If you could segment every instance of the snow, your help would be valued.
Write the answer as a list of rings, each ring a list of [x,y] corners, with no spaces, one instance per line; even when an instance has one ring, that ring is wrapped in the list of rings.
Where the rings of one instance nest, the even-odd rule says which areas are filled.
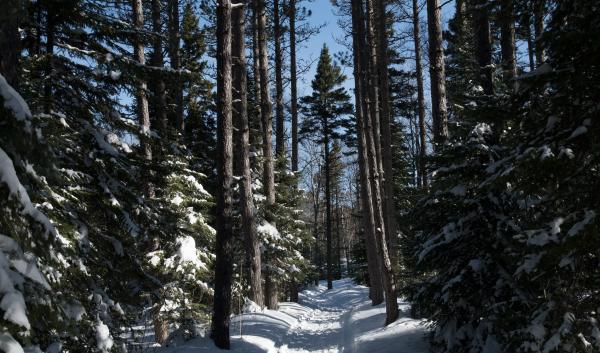
[[[165,261],[165,266],[168,268],[174,268],[176,272],[183,272],[186,270],[185,266],[189,264],[193,265],[196,268],[203,269],[207,269],[206,264],[199,258],[195,240],[192,236],[184,236],[176,238],[176,243],[178,247],[176,254],[172,256]],[[151,263],[159,263],[151,258]]]
[[[588,128],[585,126],[579,126],[573,131],[569,138],[570,139],[572,139],[579,136],[584,134],[588,132]]]
[[[32,115],[28,106],[20,95],[9,85],[4,77],[0,73],[0,94],[3,98],[5,108],[12,111],[15,117],[20,121],[24,121],[30,119]]]
[[[586,210],[585,212],[584,219],[581,221],[574,224],[570,229],[567,234],[570,238],[571,237],[577,234],[584,229],[587,225],[591,223],[595,217],[595,212],[592,210]]]
[[[24,353],[24,351],[20,344],[8,333],[6,332],[0,332],[0,351],[2,351],[6,353]]]
[[[279,232],[273,225],[266,221],[263,221],[257,228],[257,232],[261,235],[262,235],[265,240],[267,240],[267,242],[277,240],[281,238],[281,236]]]
[[[16,197],[22,206],[23,208],[21,212],[32,217],[36,221],[43,225],[46,231],[46,236],[48,232],[57,235],[54,226],[48,218],[33,205],[26,190],[20,182],[12,161],[2,148],[0,148],[0,184],[4,183],[7,185],[10,195]]]
[[[385,327],[385,304],[373,306],[368,298],[368,287],[353,284],[350,279],[334,280],[334,288],[328,291],[324,283],[301,292],[299,303],[281,303],[278,311],[259,308],[257,304],[247,301],[244,314],[232,316],[231,333],[231,352],[256,353],[364,353],[427,353],[429,348],[426,340],[427,331],[424,321],[409,318],[410,306],[403,301],[399,301],[401,312],[400,319]],[[220,352],[208,337],[199,337],[189,341],[161,348],[156,353],[213,353]]]
[[[4,312],[4,319],[20,326],[24,327],[29,330],[30,328],[30,324],[26,314],[26,307],[25,302],[23,296],[20,292],[16,291],[12,291],[4,295],[4,296],[0,302],[0,307]]]
[[[96,329],[96,335],[97,347],[100,351],[105,352],[109,352],[111,349],[114,343],[113,339],[110,334],[109,328],[103,322],[98,322]]]

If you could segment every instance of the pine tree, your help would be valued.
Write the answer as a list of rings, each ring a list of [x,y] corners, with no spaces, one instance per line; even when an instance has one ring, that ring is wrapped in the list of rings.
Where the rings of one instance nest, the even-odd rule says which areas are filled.
[[[328,289],[332,288],[333,275],[332,262],[332,212],[331,207],[332,197],[331,193],[330,156],[330,145],[334,139],[340,138],[341,128],[348,125],[348,116],[352,111],[352,106],[349,101],[350,97],[341,85],[345,80],[340,68],[332,62],[328,48],[324,45],[321,52],[315,77],[310,84],[313,90],[312,96],[306,96],[301,99],[301,108],[304,118],[301,125],[300,134],[303,138],[310,138],[323,145],[325,168],[326,230],[325,234],[327,242],[327,273]]]

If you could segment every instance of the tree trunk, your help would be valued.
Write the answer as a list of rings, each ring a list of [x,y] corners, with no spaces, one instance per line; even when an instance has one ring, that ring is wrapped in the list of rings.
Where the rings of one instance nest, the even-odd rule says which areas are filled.
[[[328,289],[333,289],[332,256],[332,235],[331,202],[331,169],[329,143],[329,134],[327,121],[323,121],[324,129],[324,146],[323,144],[325,160],[325,192],[326,214],[326,257],[327,279],[327,285]]]
[[[272,106],[269,95],[268,70],[268,54],[267,47],[266,18],[265,0],[255,0],[258,17],[258,33],[259,53],[260,89],[261,111],[263,135],[263,183],[264,193],[266,197],[266,217],[268,221],[274,224],[274,218],[272,214],[275,201],[274,172],[273,154],[272,147]],[[268,269],[265,274],[265,288],[266,304],[269,309],[276,309],[278,297],[277,283]]]
[[[260,244],[257,232],[254,208],[249,148],[249,126],[247,108],[247,78],[245,48],[245,13],[244,0],[235,0],[234,4],[240,6],[232,11],[232,53],[233,75],[233,120],[236,125],[236,150],[239,155],[237,159],[236,174],[241,176],[240,187],[240,196],[242,227],[244,238],[247,266],[249,274],[250,291],[249,298],[262,307],[264,300],[262,289]]]
[[[545,0],[534,0],[534,10],[533,8],[534,16],[534,22],[535,44],[535,49],[536,67],[540,66],[544,63],[545,59],[545,54],[543,46],[541,41],[541,37],[544,30],[544,22],[545,4]]]
[[[275,68],[276,103],[276,157],[280,158],[284,157],[285,153],[284,126],[284,115],[283,92],[282,60],[281,37],[282,36],[281,29],[280,17],[279,0],[274,0],[273,4],[274,4],[273,10],[274,16],[273,20],[274,24]]]
[[[153,198],[155,193],[154,186],[150,179],[152,158],[152,150],[150,138],[150,122],[148,101],[146,93],[147,89],[147,82],[142,78],[137,78],[138,86],[136,92],[137,114],[141,128],[140,139],[140,143],[142,147],[145,165],[146,173],[144,173],[146,179],[144,183],[144,190],[146,198]],[[134,60],[138,62],[141,66],[145,65],[144,43],[140,37],[140,32],[144,30],[144,16],[142,4],[142,0],[132,0],[133,20],[136,33],[133,45],[134,53]]]
[[[386,6],[384,0],[375,0],[377,35],[378,81],[379,82],[380,106],[380,131],[382,138],[382,153],[384,188],[384,210],[386,230],[386,239],[392,263],[396,264],[397,258],[396,250],[397,236],[396,211],[394,200],[393,183],[392,150],[391,125],[392,121],[390,99],[389,78],[387,18]]]
[[[3,0],[0,4],[0,72],[10,86],[16,89],[18,88],[18,66],[20,55],[20,44],[19,25],[22,13],[22,5],[21,0]]]
[[[318,218],[320,210],[320,204],[319,200],[321,184],[321,178],[320,176],[321,170],[319,170],[319,175],[317,181],[317,185],[316,192],[313,193],[314,204],[313,205],[314,217],[313,222],[314,220],[314,230],[313,228],[315,242],[314,257],[314,262],[317,266],[317,275],[315,281],[315,285],[319,284],[320,275],[321,267],[321,260],[319,250],[319,236],[318,238],[319,233]]]
[[[232,295],[231,291],[233,267],[232,198],[232,77],[231,42],[232,33],[231,24],[231,0],[219,0],[217,6],[217,146],[217,163],[216,226],[217,234],[216,238],[215,283],[212,325],[212,337],[217,347],[224,349],[229,349],[230,345],[229,331]]]
[[[259,65],[260,77],[260,90],[261,110],[263,134],[263,185],[266,198],[267,207],[269,208],[268,213],[271,211],[270,209],[275,202],[274,175],[272,141],[272,106],[269,94],[268,69],[268,51],[267,47],[266,18],[265,0],[253,0],[257,2],[258,20]]]
[[[523,26],[524,26],[526,30],[527,44],[529,63],[530,71],[534,71],[535,67],[534,44],[532,39],[531,26],[531,17],[529,13],[530,12],[528,12],[524,14],[524,19]]]
[[[474,0],[472,4],[473,20],[473,31],[475,34],[475,54],[479,69],[479,80],[485,94],[490,95],[494,94],[493,81],[492,52],[491,43],[491,37],[488,10],[487,0]]]
[[[515,47],[515,37],[514,14],[514,8],[512,0],[501,0],[500,6],[501,34],[501,51],[502,55],[503,77],[506,84],[514,89],[516,86],[516,82],[513,82],[517,74],[516,70]]]
[[[426,165],[425,161],[427,153],[426,136],[425,113],[424,88],[422,68],[421,57],[421,48],[419,11],[418,0],[412,0],[413,32],[415,55],[416,76],[417,84],[418,123],[419,125],[419,148],[420,146],[418,162],[419,160],[419,172],[421,179],[421,184],[423,188],[426,188],[428,183]]]
[[[361,198],[363,210],[363,225],[365,229],[365,242],[367,250],[367,261],[369,277],[369,296],[374,306],[383,302],[383,296],[381,274],[378,266],[375,236],[375,229],[372,192],[370,181],[369,159],[367,153],[366,131],[367,127],[365,121],[370,113],[368,101],[367,84],[368,78],[366,52],[366,41],[364,24],[365,18],[362,0],[352,0],[352,24],[355,88],[356,114],[358,133],[358,150]]]
[[[166,87],[160,71],[157,71],[154,78],[153,87],[155,114],[156,120],[158,124],[162,139],[166,138],[167,128],[166,97]],[[161,0],[152,0],[152,19],[154,35],[153,42],[153,49],[152,64],[153,66],[162,68],[164,65],[162,35],[161,10]]]
[[[265,274],[265,303],[268,309],[274,310],[278,310],[278,286],[277,281],[273,278],[274,274],[271,270],[267,270]]]
[[[399,312],[397,302],[397,297],[394,277],[388,250],[386,232],[386,217],[384,208],[385,202],[383,189],[385,186],[383,175],[384,171],[382,160],[381,142],[379,136],[381,130],[380,123],[380,112],[375,107],[375,113],[367,119],[367,142],[369,146],[369,159],[371,166],[371,173],[373,196],[373,204],[375,223],[375,237],[377,245],[379,267],[381,272],[386,304],[386,325],[396,320]],[[377,65],[381,65],[380,59],[377,55],[377,49],[371,45],[371,75],[372,79],[371,83],[372,105],[378,105],[378,88]],[[370,43],[375,43],[374,30],[373,26],[377,19],[373,4],[373,0],[367,0],[367,30],[368,38]]]
[[[291,161],[291,167],[294,172],[298,171],[298,118],[297,95],[297,73],[296,50],[296,26],[295,22],[296,10],[296,0],[290,0],[289,4],[290,10],[289,17],[290,35],[289,33],[290,41],[290,68],[291,102],[291,126],[292,144],[291,148],[292,152]]]
[[[446,100],[446,92],[445,73],[443,43],[440,7],[439,0],[427,0],[428,35],[429,49],[429,67],[431,87],[432,120],[435,149],[440,147],[448,140],[448,126]]]
[[[52,76],[53,66],[53,54],[55,42],[55,30],[54,11],[49,5],[46,10],[47,21],[46,24],[46,62],[44,72],[45,77],[44,82],[44,113],[50,114],[53,108],[52,84],[53,80]]]
[[[181,70],[180,45],[180,27],[179,4],[179,0],[168,0],[169,9],[168,13],[169,25],[169,57],[172,69],[177,70]],[[175,106],[175,130],[179,133],[183,133],[185,128],[184,115],[183,87],[179,72],[173,88],[173,95]]]
[[[262,120],[261,107],[261,98],[260,63],[260,55],[258,35],[258,20],[257,1],[253,1],[252,8],[252,32],[253,38],[252,42],[253,46],[253,71],[254,87],[255,107],[255,111],[257,119],[257,125],[259,129],[258,137],[255,142],[262,145],[262,125],[261,118]]]

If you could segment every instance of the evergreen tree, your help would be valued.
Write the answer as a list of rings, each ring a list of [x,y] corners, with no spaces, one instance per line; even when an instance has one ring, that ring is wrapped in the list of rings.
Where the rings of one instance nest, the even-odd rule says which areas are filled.
[[[323,145],[325,168],[325,192],[326,214],[326,227],[325,234],[327,242],[327,274],[328,288],[332,289],[333,272],[332,265],[332,215],[331,204],[332,200],[330,167],[331,161],[330,154],[331,150],[330,146],[334,139],[341,138],[342,129],[347,129],[349,125],[348,115],[352,113],[352,107],[349,96],[341,85],[345,81],[345,77],[338,66],[333,63],[326,45],[324,45],[320,55],[315,77],[310,84],[313,90],[312,95],[303,97],[301,101],[301,110],[304,115],[299,135],[304,138],[309,138]]]

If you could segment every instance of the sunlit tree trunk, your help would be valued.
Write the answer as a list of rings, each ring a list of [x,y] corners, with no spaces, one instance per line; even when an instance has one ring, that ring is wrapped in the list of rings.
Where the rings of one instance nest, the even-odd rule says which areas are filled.
[[[383,302],[383,290],[381,278],[381,272],[378,264],[375,237],[375,226],[370,172],[366,131],[367,127],[365,121],[370,113],[369,109],[367,84],[368,80],[367,65],[366,41],[364,8],[361,0],[352,0],[352,25],[355,89],[356,114],[358,134],[358,150],[360,182],[360,196],[363,210],[362,215],[367,253],[367,261],[369,277],[369,296],[374,306]]]
[[[421,58],[421,51],[420,24],[418,0],[412,0],[413,31],[413,35],[415,55],[415,71],[417,83],[417,95],[418,115],[419,137],[419,151],[418,166],[422,187],[426,188],[428,183],[425,158],[426,160],[427,151],[425,115],[424,85]]]
[[[269,94],[268,69],[268,52],[267,48],[266,17],[265,0],[255,0],[258,18],[259,65],[260,77],[260,91],[262,126],[263,132],[262,136],[263,142],[263,187],[266,198],[266,206],[267,210],[266,215],[267,220],[274,223],[274,220],[271,214],[275,202],[274,169],[272,145],[272,106]],[[276,309],[278,300],[277,282],[273,279],[269,269],[267,269],[265,275],[265,298],[267,307],[271,309]]]
[[[238,155],[236,166],[236,175],[241,176],[240,185],[240,200],[242,224],[250,289],[249,298],[254,302],[262,306],[264,301],[262,286],[260,243],[257,232],[255,219],[249,147],[249,128],[247,102],[247,77],[245,47],[245,13],[244,0],[234,0],[234,4],[238,7],[232,11],[232,54],[233,76],[233,120],[235,125],[236,147],[235,151]]]
[[[297,91],[297,73],[296,50],[296,24],[295,20],[296,16],[296,0],[290,0],[289,5],[289,18],[290,32],[289,36],[290,40],[290,70],[291,118],[291,149],[292,153],[291,160],[291,165],[292,171],[298,171],[298,122]]]
[[[275,136],[276,157],[281,158],[285,156],[284,122],[283,86],[283,76],[281,40],[282,38],[280,18],[280,5],[279,0],[273,0],[273,16],[274,28],[273,26],[275,51],[274,55],[275,59],[275,84],[276,96],[275,100],[276,104],[276,131]]]
[[[175,70],[181,70],[180,44],[180,28],[179,5],[179,0],[168,0],[169,40],[169,56],[171,67]],[[184,115],[183,86],[180,78],[178,76],[172,88],[173,92],[173,96],[175,103],[175,119],[174,123],[176,132],[183,133],[185,128]]]
[[[433,130],[435,149],[440,147],[448,140],[448,126],[446,100],[445,68],[444,63],[444,55],[441,20],[441,12],[439,0],[427,0],[428,37],[429,49],[429,65],[431,92],[431,103]]]
[[[147,82],[142,78],[138,78],[136,92],[136,105],[138,120],[141,128],[140,139],[145,163],[145,167],[148,171],[144,177],[148,179],[150,175],[150,165],[152,162],[152,150],[150,138],[150,122],[148,101],[146,93],[147,89]],[[145,61],[144,44],[140,34],[144,29],[144,16],[142,4],[142,0],[132,0],[133,21],[136,32],[135,39],[132,44],[134,51],[134,60],[141,65],[145,65]],[[153,184],[149,179],[144,182],[145,194],[147,198],[153,198],[155,193]]]

